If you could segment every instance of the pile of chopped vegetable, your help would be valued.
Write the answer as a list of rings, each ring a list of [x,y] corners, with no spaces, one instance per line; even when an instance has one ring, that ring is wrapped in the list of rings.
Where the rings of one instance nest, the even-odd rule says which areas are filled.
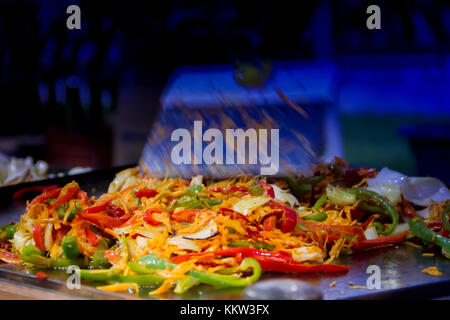
[[[432,248],[439,248],[446,257],[450,256],[449,190],[438,180],[431,178],[410,178],[385,168],[379,172],[366,168],[352,169],[338,157],[333,163],[316,165],[313,176],[300,176],[270,181],[266,178],[244,176],[221,181],[204,181],[201,176],[193,177],[191,181],[175,178],[158,179],[140,176],[136,167],[119,172],[110,186],[108,192],[96,199],[80,189],[75,181],[61,188],[53,185],[27,203],[26,211],[18,222],[0,228],[0,259],[8,263],[26,264],[37,267],[63,269],[73,265],[80,266],[80,278],[101,284],[98,289],[114,291],[152,287],[150,294],[162,294],[170,290],[180,295],[198,284],[221,287],[244,287],[258,280],[263,272],[303,273],[308,272],[347,272],[349,267],[332,263],[340,255],[400,243],[415,236]]]

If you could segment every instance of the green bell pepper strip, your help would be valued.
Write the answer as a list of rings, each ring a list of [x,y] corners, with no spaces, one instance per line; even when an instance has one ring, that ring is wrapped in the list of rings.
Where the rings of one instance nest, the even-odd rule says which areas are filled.
[[[383,227],[381,223],[377,221],[373,222],[372,224],[376,229],[378,234],[381,234],[383,231]]]
[[[366,203],[362,202],[361,201],[358,205],[360,208],[367,212],[376,213],[385,214],[385,211],[381,208],[377,206],[370,205]]]
[[[253,283],[259,279],[261,275],[262,271],[259,262],[252,258],[245,258],[241,263],[238,270],[245,271],[251,268],[254,272],[250,276],[243,278],[237,275],[225,275],[214,273],[192,270],[187,273],[199,279],[201,283],[203,283],[215,286],[236,287],[244,287],[249,285]]]
[[[286,181],[290,190],[296,197],[300,197],[310,193],[312,190],[312,184],[298,183],[295,179],[291,177],[286,177]]]
[[[324,179],[324,176],[312,176],[303,179],[297,182],[300,184],[312,184],[312,185],[316,184],[320,182]]]
[[[75,259],[57,258],[51,259],[53,258],[47,258],[40,255],[34,255],[36,254],[29,255],[25,255],[23,254],[19,257],[22,261],[35,266],[55,269],[66,268],[72,265],[83,266],[85,265],[85,259]]]
[[[263,188],[259,187],[261,186],[253,185],[248,188],[249,193],[254,196],[262,196],[264,192]]]
[[[189,275],[186,275],[185,277],[181,279],[176,282],[176,286],[174,290],[174,293],[178,294],[182,294],[189,290],[191,288],[201,283],[199,279]]]
[[[210,199],[206,197],[198,196],[197,198],[201,204],[205,207],[209,208],[213,207],[222,203],[222,200],[218,199]]]
[[[26,245],[22,250],[22,255],[28,256],[29,255],[36,255],[43,256],[43,254],[36,246],[32,245]]]
[[[78,247],[77,240],[76,236],[64,236],[62,243],[62,247],[64,254],[66,258],[71,259],[77,258],[80,254],[79,248]]]
[[[297,223],[296,225],[296,229],[298,229],[305,232],[310,231],[306,226],[301,223]]]
[[[16,233],[17,225],[15,224],[11,225],[10,225],[5,228],[7,239],[13,239],[14,237],[15,231]]]
[[[450,204],[448,204],[444,209],[441,215],[442,225],[446,230],[450,231],[450,221],[449,223],[450,215]]]
[[[200,193],[204,191],[203,187],[200,185],[194,185],[189,187],[188,186],[186,193],[192,196],[196,196]]]
[[[437,233],[430,230],[424,223],[422,217],[416,216],[409,221],[410,232],[411,232],[423,240],[429,242],[431,242],[439,246],[446,251],[450,251],[450,239],[440,235]]]
[[[75,204],[68,216],[67,221],[71,222],[77,215],[77,208],[78,210],[78,211],[82,211],[82,209],[79,205],[78,202],[75,202]],[[63,206],[65,205],[61,205],[57,207],[56,210],[60,219],[63,219],[66,214],[66,208]]]
[[[269,251],[273,251],[275,248],[275,246],[261,242],[257,242],[253,243],[254,242],[240,241],[233,241],[228,244],[229,247],[252,247],[258,249],[264,249]]]
[[[155,269],[148,269],[144,263],[141,263],[129,261],[128,264],[128,265],[132,271],[137,273],[140,274],[153,274],[155,273]]]
[[[108,261],[104,254],[107,251],[103,249],[100,249],[95,252],[90,263],[90,267],[91,267],[94,269],[106,269],[110,267],[111,267],[111,265]]]
[[[83,269],[81,270],[77,270],[77,272],[82,279],[90,280],[94,281],[112,283],[135,283],[140,286],[159,286],[164,282],[164,278],[156,274],[132,275],[123,275],[112,273],[111,270],[87,270]]]
[[[318,211],[320,207],[324,205],[326,203],[327,199],[327,198],[326,194],[325,194],[321,196],[316,202],[313,207],[314,210]]]
[[[246,286],[258,280],[261,275],[261,268],[259,264],[255,259],[249,258],[245,258],[241,263],[238,270],[245,271],[251,268],[253,269],[253,275],[243,278],[237,275],[224,275],[220,274],[194,270],[189,270],[187,274],[199,279],[201,283],[217,286],[238,287]],[[139,262],[145,264],[148,268],[159,269],[174,268],[176,265],[164,259],[160,258],[153,254],[151,254],[141,258]]]
[[[325,221],[328,217],[328,215],[326,213],[322,212],[318,212],[316,213],[312,213],[306,216],[303,216],[302,219],[305,220],[310,220],[319,221],[317,222]]]
[[[377,193],[370,190],[354,188],[345,188],[341,190],[349,193],[356,195],[357,198],[368,199],[372,200],[378,203],[384,211],[388,213],[391,217],[392,223],[388,229],[378,233],[384,235],[388,235],[392,233],[396,228],[398,224],[399,215],[395,208],[391,203],[391,202]]]

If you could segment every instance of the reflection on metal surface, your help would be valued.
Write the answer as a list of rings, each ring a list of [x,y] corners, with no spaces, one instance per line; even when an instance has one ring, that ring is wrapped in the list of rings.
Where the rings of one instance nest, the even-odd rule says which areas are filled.
[[[322,293],[315,287],[303,281],[286,279],[274,279],[268,280],[260,281],[250,286],[244,290],[244,299],[255,300],[319,300],[323,299]]]

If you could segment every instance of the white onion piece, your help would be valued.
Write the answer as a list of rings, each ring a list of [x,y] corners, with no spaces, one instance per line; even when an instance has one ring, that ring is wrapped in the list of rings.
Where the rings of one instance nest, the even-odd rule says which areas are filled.
[[[391,170],[386,167],[384,167],[377,175],[375,178],[369,179],[368,178],[367,183],[369,187],[376,185],[382,185],[386,183],[393,184],[395,184],[401,186],[405,184],[408,177],[399,172],[392,170]]]
[[[261,196],[259,197],[254,197],[241,200],[233,205],[233,210],[240,213],[244,215],[246,215],[250,213],[257,208],[263,205],[272,199],[270,198],[272,197],[265,196]]]
[[[416,205],[423,206],[429,206],[434,202],[438,202],[445,201],[450,199],[450,192],[446,186],[440,180],[436,178],[426,177],[409,177],[407,183],[402,187],[403,194],[405,199],[411,202]]]
[[[367,187],[367,190],[370,190],[375,192],[383,196],[386,196],[394,205],[400,203],[401,201],[401,190],[400,186],[395,184],[389,183],[385,183],[383,184],[378,184]]]
[[[53,244],[52,231],[52,227],[53,225],[49,223],[45,228],[44,233],[44,246],[47,251],[51,251],[50,250]]]
[[[364,231],[364,233],[366,240],[372,240],[378,238],[378,234],[376,228],[373,226],[372,226],[368,228]]]
[[[324,252],[319,248],[315,246],[306,247],[305,245],[305,247],[301,247],[297,248],[292,251],[292,257],[295,261],[299,262],[310,261],[318,261],[322,260],[326,256]]]
[[[398,224],[396,228],[391,234],[392,235],[397,235],[403,233],[407,231],[409,231],[409,224],[407,223],[401,223],[403,224]]]
[[[218,232],[217,224],[213,221],[215,220],[210,220],[210,221],[206,227],[199,231],[188,235],[184,235],[183,238],[191,240],[204,240],[212,237],[216,235]]]
[[[190,250],[195,251],[200,251],[201,249],[195,243],[195,241],[183,238],[182,236],[176,236],[168,239],[167,242],[168,243],[172,245],[176,246],[180,249]]]
[[[202,185],[203,177],[202,175],[197,175],[193,177],[192,178],[190,183],[191,187],[193,185]]]
[[[292,207],[296,206],[294,205],[299,205],[299,203],[296,197],[289,193],[283,190],[277,186],[275,185],[271,185],[274,191],[275,200],[276,199],[285,202],[286,202]]]
[[[428,219],[430,216],[430,207],[426,207],[426,208],[415,212],[417,213],[417,214],[425,219]]]
[[[157,226],[150,230],[139,230],[139,234],[149,239],[153,239],[157,234],[165,230],[165,226]]]

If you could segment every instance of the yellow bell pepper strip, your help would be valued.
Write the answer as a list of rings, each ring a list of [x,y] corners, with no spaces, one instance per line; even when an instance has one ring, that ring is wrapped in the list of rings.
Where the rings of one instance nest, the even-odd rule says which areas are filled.
[[[384,211],[388,213],[391,217],[392,223],[387,230],[379,232],[382,235],[388,235],[392,233],[396,228],[398,224],[399,215],[395,208],[391,203],[391,202],[377,193],[370,190],[354,188],[345,188],[341,190],[349,193],[356,195],[357,198],[368,199],[372,200],[378,203]]]
[[[238,270],[242,271],[253,270],[252,275],[243,278],[238,275],[222,275],[222,274],[193,270],[189,270],[187,274],[199,279],[201,283],[217,286],[236,287],[243,287],[251,284],[259,279],[261,275],[261,268],[258,262],[251,258],[244,258],[240,265]],[[158,269],[174,268],[176,265],[164,259],[160,258],[153,254],[151,254],[140,258],[139,263],[145,264],[147,268]]]

